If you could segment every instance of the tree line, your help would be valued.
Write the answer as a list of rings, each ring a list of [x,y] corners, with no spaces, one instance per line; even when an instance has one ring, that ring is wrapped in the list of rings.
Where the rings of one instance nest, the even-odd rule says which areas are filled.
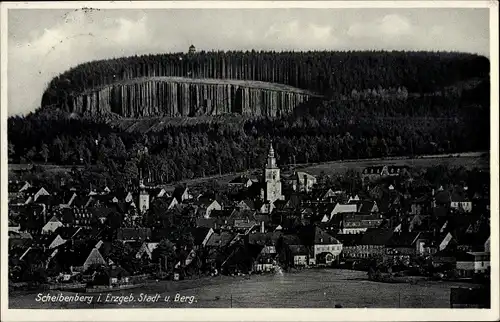
[[[103,121],[62,117],[58,114],[54,118],[40,112],[8,118],[8,150],[10,163],[45,163],[86,167],[79,175],[81,182],[106,183],[110,185],[126,186],[138,178],[140,173],[151,182],[164,183],[263,167],[269,143],[272,139],[281,167],[297,163],[323,162],[336,160],[448,153],[489,150],[489,88],[482,90],[455,97],[421,97],[402,100],[373,99],[339,100],[313,100],[296,109],[293,114],[277,118],[231,119],[236,122],[237,126],[230,122],[204,122],[176,125],[172,123],[155,132],[128,132]]]
[[[117,82],[140,77],[174,76],[204,78],[239,79],[272,82],[285,84],[327,95],[350,95],[353,90],[360,91],[378,88],[404,87],[410,92],[420,93],[442,91],[447,85],[477,77],[487,77],[489,73],[489,61],[486,57],[472,54],[448,52],[362,51],[310,51],[306,52],[222,51],[201,52],[192,54],[178,53],[136,56],[93,61],[81,64],[52,79],[42,99],[42,106],[63,105],[68,103],[71,96],[78,93]]]

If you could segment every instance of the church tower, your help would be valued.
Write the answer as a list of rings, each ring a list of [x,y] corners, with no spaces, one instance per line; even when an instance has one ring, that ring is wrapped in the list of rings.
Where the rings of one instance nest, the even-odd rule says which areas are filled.
[[[143,214],[149,209],[149,194],[146,190],[143,181],[142,177],[139,182],[139,189],[140,187],[139,196],[139,203],[138,201],[139,208],[139,212]]]
[[[264,171],[264,177],[265,201],[273,202],[277,200],[282,200],[283,198],[281,186],[280,175],[280,170],[276,164],[275,152],[271,143],[267,158],[267,162]]]

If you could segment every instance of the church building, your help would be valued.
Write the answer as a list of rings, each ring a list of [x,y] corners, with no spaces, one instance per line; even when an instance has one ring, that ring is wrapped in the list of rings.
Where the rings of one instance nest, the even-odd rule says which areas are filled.
[[[285,198],[282,194],[282,188],[280,176],[280,169],[277,167],[275,153],[272,144],[271,144],[267,158],[267,162],[264,171],[263,179],[264,201],[273,202],[277,200],[282,200]]]

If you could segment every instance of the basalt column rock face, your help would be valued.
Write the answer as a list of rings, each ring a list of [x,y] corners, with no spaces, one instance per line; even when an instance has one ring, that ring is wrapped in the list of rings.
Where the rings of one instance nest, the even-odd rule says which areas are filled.
[[[71,112],[94,115],[111,112],[121,116],[129,118],[155,116],[165,116],[169,117],[182,116],[217,115],[232,113],[253,116],[278,116],[290,113],[295,107],[309,99],[312,94],[296,88],[268,83],[242,81],[179,79],[158,78],[114,84],[75,95],[67,105]]]

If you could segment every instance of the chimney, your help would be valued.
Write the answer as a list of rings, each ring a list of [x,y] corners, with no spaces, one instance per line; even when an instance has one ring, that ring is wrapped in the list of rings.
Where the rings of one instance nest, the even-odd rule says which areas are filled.
[[[260,229],[261,231],[259,232],[264,233],[265,233],[265,228],[264,221],[261,221],[261,225]]]

